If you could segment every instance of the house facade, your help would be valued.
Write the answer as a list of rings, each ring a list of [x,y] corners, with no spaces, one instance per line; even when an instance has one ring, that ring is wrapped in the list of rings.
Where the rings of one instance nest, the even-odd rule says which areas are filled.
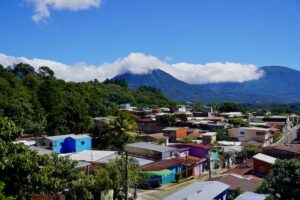
[[[168,142],[171,143],[176,143],[178,139],[182,139],[183,138],[186,136],[187,136],[187,130],[189,129],[182,127],[169,127],[162,129],[162,131],[164,136],[169,138]]]
[[[233,128],[228,130],[229,136],[232,137],[238,138],[239,141],[242,142],[242,145],[246,145],[250,143],[251,142],[253,142],[259,145],[260,146],[267,146],[271,144],[273,140],[273,136],[271,133],[270,129],[255,127],[241,127],[237,128]]]
[[[253,168],[255,173],[262,176],[269,174],[270,170],[271,172],[272,165],[274,165],[276,160],[276,158],[260,153],[259,153],[253,156]]]
[[[51,136],[43,137],[38,139],[37,145],[52,150],[53,152],[60,153],[64,153],[79,152],[85,150],[90,150],[91,148],[91,137],[83,134],[81,135],[70,134],[68,135]]]

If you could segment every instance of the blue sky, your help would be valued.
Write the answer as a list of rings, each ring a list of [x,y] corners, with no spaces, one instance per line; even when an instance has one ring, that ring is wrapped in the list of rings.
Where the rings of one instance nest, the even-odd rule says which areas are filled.
[[[82,61],[96,65],[106,62],[113,62],[118,58],[122,58],[133,52],[140,52],[173,63],[183,62],[194,63],[223,62],[232,62],[258,65],[256,66],[273,65],[281,65],[300,69],[300,0],[294,0],[103,0],[98,8],[92,6],[85,10],[71,11],[67,9],[57,9],[49,7],[50,16],[36,23],[32,20],[35,10],[34,4],[24,0],[0,0],[0,25],[1,29],[0,42],[0,53],[12,56],[23,56],[29,58],[40,58],[58,61],[63,63],[70,64]]]

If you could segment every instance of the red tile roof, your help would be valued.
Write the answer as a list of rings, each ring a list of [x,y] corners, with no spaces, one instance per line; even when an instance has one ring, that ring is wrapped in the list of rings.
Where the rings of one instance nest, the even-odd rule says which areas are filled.
[[[194,132],[188,135],[188,136],[200,138],[204,135],[201,133]]]
[[[205,158],[201,158],[192,156],[187,156],[187,158],[183,157],[176,157],[175,159],[179,161],[184,165],[186,165],[191,166],[196,164],[200,162],[201,161],[205,160]]]
[[[269,150],[273,149],[280,150],[284,151],[291,152],[298,154],[300,154],[300,144],[294,144],[284,145],[283,144],[274,146],[263,147],[263,150]]]
[[[215,177],[211,180],[216,180],[223,183],[230,185],[230,189],[233,190],[238,188],[238,187],[244,191],[253,191],[261,184],[262,180],[257,177],[252,176],[244,177],[239,175],[233,174],[227,174],[217,177]]]
[[[169,138],[167,137],[162,135],[158,133],[159,134],[149,134],[148,136],[154,139],[159,140],[166,140]]]
[[[227,171],[225,172],[228,173],[232,173],[240,175],[244,175],[248,174],[253,171],[253,159],[250,159],[246,161],[239,165],[234,168],[230,169]]]
[[[181,165],[181,161],[174,159],[165,159],[167,160],[163,160],[151,163],[143,166],[142,169],[145,171],[157,171],[170,168],[178,165]]]

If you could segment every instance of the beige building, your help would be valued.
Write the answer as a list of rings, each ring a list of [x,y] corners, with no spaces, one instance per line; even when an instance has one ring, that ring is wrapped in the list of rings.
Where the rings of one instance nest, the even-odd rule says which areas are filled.
[[[242,141],[242,145],[254,144],[258,146],[268,146],[273,140],[273,136],[270,131],[270,129],[255,127],[241,127],[237,128],[233,128],[228,130],[229,136],[238,138],[241,143]]]
[[[205,144],[211,144],[215,142],[216,141],[216,137],[217,133],[215,132],[206,132],[208,133],[203,133],[202,138],[202,143]]]

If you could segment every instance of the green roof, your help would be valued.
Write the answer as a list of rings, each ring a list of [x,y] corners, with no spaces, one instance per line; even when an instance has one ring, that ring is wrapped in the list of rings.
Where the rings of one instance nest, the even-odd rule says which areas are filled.
[[[170,174],[171,172],[172,174],[172,171],[167,169],[162,169],[164,170],[156,171],[144,171],[143,173],[151,175],[161,176]]]

